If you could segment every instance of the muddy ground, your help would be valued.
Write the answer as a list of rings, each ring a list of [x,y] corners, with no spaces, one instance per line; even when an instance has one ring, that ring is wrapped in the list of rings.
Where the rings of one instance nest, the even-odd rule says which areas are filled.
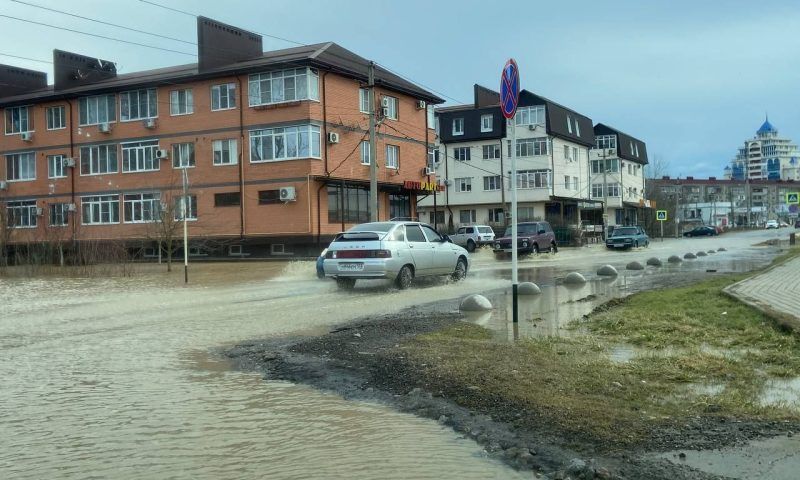
[[[590,438],[564,434],[542,420],[535,411],[525,410],[507,402],[500,396],[425,373],[425,364],[417,365],[404,357],[398,345],[414,336],[446,328],[462,320],[459,313],[438,313],[412,308],[400,313],[349,323],[319,337],[272,339],[241,344],[225,352],[240,369],[262,371],[266,378],[306,384],[353,399],[384,402],[402,411],[433,419],[478,442],[491,455],[518,469],[527,469],[549,478],[699,479],[720,478],[649,455],[649,453],[687,449],[709,449],[738,444],[756,438],[784,434],[798,430],[798,426],[780,422],[760,422],[721,418],[713,415],[697,417],[684,424],[658,430],[644,443],[623,448],[613,445],[599,445]],[[472,405],[472,409],[462,408],[463,404]]]

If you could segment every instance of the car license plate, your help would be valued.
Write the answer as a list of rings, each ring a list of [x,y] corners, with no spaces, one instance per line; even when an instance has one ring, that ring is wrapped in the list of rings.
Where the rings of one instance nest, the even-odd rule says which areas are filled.
[[[341,271],[363,271],[364,265],[363,263],[339,263],[338,266],[338,270]]]

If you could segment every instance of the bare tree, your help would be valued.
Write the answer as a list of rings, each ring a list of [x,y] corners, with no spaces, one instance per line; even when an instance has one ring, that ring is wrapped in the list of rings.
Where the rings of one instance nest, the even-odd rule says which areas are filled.
[[[154,221],[148,224],[147,238],[157,244],[159,259],[162,252],[166,253],[167,261],[167,271],[172,272],[172,258],[178,246],[177,240],[180,235],[183,221],[183,209],[182,192],[175,189],[179,188],[173,183],[171,186],[161,192],[160,203],[157,208],[157,211],[153,212]]]
[[[648,163],[645,167],[645,177],[648,179],[657,179],[663,176],[669,175],[670,165],[669,161],[664,159],[661,155],[654,155],[652,161]]]

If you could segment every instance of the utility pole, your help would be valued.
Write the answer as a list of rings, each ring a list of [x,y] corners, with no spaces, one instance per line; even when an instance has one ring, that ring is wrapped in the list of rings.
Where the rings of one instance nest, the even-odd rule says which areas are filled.
[[[603,209],[601,214],[603,221],[603,238],[604,242],[607,238],[608,228],[607,222],[608,216],[608,209],[607,204],[608,200],[607,183],[607,173],[608,169],[607,160],[606,161],[607,155],[606,150],[604,147],[602,150],[602,157],[603,161],[602,165],[603,171],[603,183],[602,187],[603,191]]]
[[[370,60],[368,68],[368,86],[370,107],[369,120],[369,138],[370,160],[370,197],[369,202],[370,216],[370,220],[374,222],[378,221],[378,196],[377,175],[378,171],[377,166],[376,141],[376,115],[375,90],[374,85],[375,81],[374,74],[374,62]]]
[[[183,197],[182,202],[183,228],[183,240],[184,262],[184,275],[185,283],[188,284],[188,228],[187,219],[190,208],[189,204],[190,200],[188,196],[188,175],[187,168],[182,169]]]

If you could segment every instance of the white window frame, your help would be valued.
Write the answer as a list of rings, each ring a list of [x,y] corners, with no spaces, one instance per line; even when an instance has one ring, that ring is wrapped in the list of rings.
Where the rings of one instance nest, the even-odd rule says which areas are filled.
[[[156,87],[147,89],[141,89],[122,92],[119,94],[120,112],[120,122],[128,122],[149,119],[158,117],[158,96]],[[142,97],[144,97],[144,103],[142,103]],[[135,108],[136,114],[132,114]],[[141,110],[144,106],[144,112]]]
[[[621,191],[620,186],[617,182],[612,184],[608,184],[606,185],[607,191],[607,196],[610,197],[620,197],[621,195]]]
[[[501,144],[491,144],[487,145],[482,145],[482,158],[485,160],[492,160],[499,159],[501,155]]]
[[[65,105],[58,105],[56,106],[50,106],[46,108],[46,129],[50,131],[55,130],[66,129]],[[58,120],[58,123],[55,121]]]
[[[568,129],[568,133],[572,134],[573,132],[572,120],[570,115],[567,115],[566,120],[567,125]]]
[[[481,132],[483,133],[492,132],[493,128],[493,114],[482,114],[481,117]]]
[[[575,119],[575,135],[579,137],[580,137],[580,132],[579,121],[577,117]]]
[[[475,209],[464,209],[459,211],[459,223],[463,225],[464,224],[476,224],[477,213]],[[465,212],[467,215],[468,219],[465,223],[464,219],[463,221]]]
[[[501,190],[500,183],[501,185],[501,179],[500,175],[491,175],[483,177],[484,183],[483,191],[497,191]]]
[[[504,209],[501,207],[494,207],[488,209],[488,223],[502,223],[505,219]]]
[[[122,164],[121,169],[122,173],[130,173],[156,171],[160,170],[160,164],[161,160],[156,158],[156,153],[159,147],[158,140],[146,140],[137,142],[128,142],[120,144],[121,150]]]
[[[578,147],[572,147],[572,161],[578,161],[579,151]]]
[[[238,165],[238,141],[235,139],[218,139],[212,141],[212,164],[215,166]],[[227,146],[228,162],[224,161],[226,151],[225,144]]]
[[[515,117],[515,123],[517,126],[528,125],[538,125],[545,126],[546,122],[546,110],[544,105],[537,105],[533,106],[522,107],[518,108]]]
[[[360,148],[360,160],[362,165],[371,165],[370,156],[370,145],[369,141],[361,141]]]
[[[80,176],[86,176],[99,175],[117,173],[119,169],[118,153],[116,144],[104,144],[100,145],[94,145],[80,148],[79,152],[80,156]],[[84,165],[88,165],[88,172],[85,173]],[[88,159],[84,156],[88,152]]]
[[[573,176],[573,186],[575,191],[579,190],[579,177],[577,176]]]
[[[459,136],[464,135],[464,118],[462,117],[452,119],[452,136]]]
[[[183,221],[183,214],[185,202],[185,199],[188,199],[188,212],[187,221],[195,221],[198,219],[197,202],[197,195],[179,196],[173,197],[174,206],[173,215],[174,220],[179,221]]]
[[[172,144],[171,148],[173,169],[194,168],[196,164],[195,151],[195,147],[194,142],[181,142]]]
[[[617,150],[617,142],[616,135],[601,135],[595,137],[595,147],[599,149],[610,149]]]
[[[174,90],[170,91],[170,116],[176,116],[189,115],[194,113],[193,91],[190,87],[186,89]]]
[[[10,182],[19,182],[32,181],[36,180],[36,152],[21,152],[19,153],[5,155],[6,165],[6,179]],[[11,167],[12,161],[15,166]],[[25,161],[25,168],[22,168]]]
[[[395,145],[386,145],[386,162],[385,166],[389,169],[399,169],[400,154],[400,150],[399,146]]]
[[[359,88],[359,110],[361,113],[368,114],[370,113],[370,89],[366,88]]]
[[[551,184],[551,171],[548,169],[531,169],[529,170],[521,170],[517,172],[516,180],[517,182],[517,189],[526,189],[549,188]]]
[[[211,111],[222,111],[236,109],[236,84],[232,82],[230,83],[211,85]],[[224,97],[225,102],[222,101]]]
[[[463,193],[467,193],[472,191],[471,177],[461,177],[454,179],[456,187],[456,192]]]
[[[12,228],[18,229],[29,228],[36,228],[38,224],[37,207],[36,200],[15,200],[17,201],[7,202],[5,206],[8,216],[8,225]]]
[[[603,184],[593,183],[591,187],[591,197],[594,198],[599,198],[604,196],[603,191],[604,193],[604,188]]]
[[[123,194],[123,223],[129,224],[144,223],[156,223],[161,221],[161,197],[160,192],[139,192],[135,193],[129,193]],[[130,219],[127,217],[130,212]]]
[[[248,88],[248,105],[252,107],[310,100],[319,101],[319,81],[318,72],[314,69],[306,67],[289,69],[253,74],[249,75]],[[304,93],[301,93],[300,85],[304,85]],[[263,98],[268,91],[269,99]],[[292,92],[291,99],[287,93]],[[288,87],[291,82],[291,88]]]
[[[564,188],[567,190],[571,190],[571,176],[565,175],[564,178],[565,179]]]
[[[320,126],[313,124],[304,124],[277,128],[250,130],[250,163],[263,163],[308,158],[320,158]],[[308,150],[306,155],[302,154],[300,140],[304,134],[308,139]],[[291,143],[293,136],[295,143],[295,155],[289,156]],[[278,149],[278,143],[281,143],[284,152],[283,156],[275,156]],[[256,158],[256,154],[260,152],[261,158]],[[264,155],[268,151],[270,155]],[[268,146],[269,150],[264,149]]]
[[[381,99],[389,99],[389,104],[387,108],[388,112],[385,118],[393,120],[397,120],[399,112],[399,103],[398,98],[391,96],[387,95],[383,95]]]
[[[120,204],[119,195],[101,195],[85,196],[81,197],[82,225],[103,225],[120,224],[119,202]],[[97,221],[92,220],[98,217]]]
[[[426,111],[428,128],[431,129],[436,130],[436,119],[434,106],[430,104],[426,104]]]
[[[48,168],[48,179],[66,178],[66,168],[64,165],[64,160],[66,156],[62,154],[57,154],[55,155],[50,155],[46,156]]]
[[[84,126],[97,125],[105,123],[112,123],[116,122],[116,99],[114,94],[109,94],[105,95],[99,95],[79,98],[79,126]],[[91,110],[95,110],[93,121],[91,118]]]
[[[453,156],[454,160],[459,161],[471,161],[471,147],[453,147]]]
[[[517,139],[516,148],[516,157],[524,157],[548,155],[548,141],[547,137],[533,137],[535,138]]]
[[[48,225],[52,227],[63,227],[68,225],[69,221],[69,203],[51,203],[48,207]],[[54,222],[54,219],[59,219],[62,221],[59,223]]]
[[[20,106],[16,107],[7,107],[4,114],[5,122],[5,135],[20,135],[18,134],[33,132],[33,124],[30,106]],[[14,119],[16,113],[17,120]]]
[[[573,160],[571,156],[571,150],[569,146],[568,145],[564,145],[564,158],[567,160]]]

